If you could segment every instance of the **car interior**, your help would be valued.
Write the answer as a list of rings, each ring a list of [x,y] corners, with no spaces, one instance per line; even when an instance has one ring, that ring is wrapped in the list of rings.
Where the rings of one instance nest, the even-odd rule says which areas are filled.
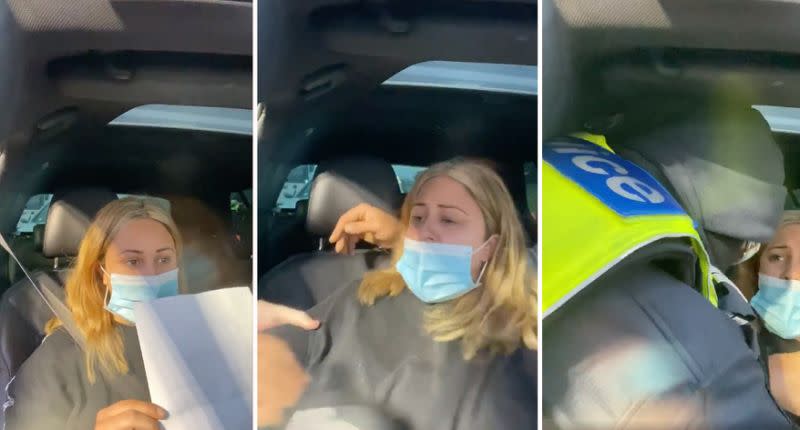
[[[798,207],[798,140],[800,129],[795,125],[800,87],[800,53],[795,42],[800,36],[791,23],[800,15],[798,5],[782,2],[732,2],[729,7],[720,8],[711,3],[701,5],[648,3],[634,9],[618,6],[601,7],[593,2],[551,0],[542,3],[542,23],[549,36],[543,40],[542,56],[545,63],[542,79],[548,83],[543,98],[542,132],[544,141],[582,131],[603,135],[610,148],[620,150],[623,157],[637,157],[636,148],[628,146],[643,132],[680,124],[685,114],[699,107],[719,112],[731,107],[743,108],[752,107],[760,111],[773,131],[773,137],[783,151],[787,186],[790,192],[786,204],[787,208]],[[763,25],[764,19],[772,23],[768,26]],[[786,29],[778,34],[775,28]]]
[[[354,256],[336,255],[327,240],[341,214],[362,202],[397,213],[413,178],[399,174],[397,165],[421,168],[455,157],[474,157],[490,161],[504,179],[515,200],[533,249],[536,242],[535,208],[530,205],[535,172],[537,127],[537,100],[535,94],[494,91],[484,88],[462,88],[452,85],[390,85],[385,82],[410,66],[431,61],[536,65],[536,2],[529,2],[349,2],[324,2],[259,5],[259,100],[264,106],[264,120],[259,122],[258,159],[258,258],[259,298],[304,309],[314,306],[333,292],[361,278],[366,271],[386,266],[389,253],[362,243]],[[290,208],[277,205],[292,168],[305,165],[316,165],[307,198],[300,198]],[[531,72],[528,79],[535,87],[536,73]]]
[[[800,151],[797,146],[800,129],[794,125],[800,98],[800,35],[791,23],[800,16],[800,7],[793,3],[736,1],[726,8],[718,8],[711,4],[695,8],[687,4],[667,6],[659,3],[649,3],[636,10],[619,7],[602,7],[592,2],[571,2],[555,0],[543,2],[543,19],[551,36],[544,40],[543,59],[549,66],[542,70],[549,90],[545,93],[542,130],[545,139],[578,131],[588,131],[606,135],[613,149],[615,139],[623,140],[640,129],[663,124],[670,113],[694,104],[753,106],[762,112],[784,154],[787,183],[790,193],[786,207],[798,207],[798,179],[797,164]],[[761,25],[765,19],[772,23],[768,26]],[[731,37],[731,28],[735,28],[736,37]]]
[[[542,2],[542,25],[547,26],[548,37],[543,40],[543,78],[549,90],[544,93],[542,127],[544,139],[581,130],[602,132],[625,126],[625,114],[643,113],[637,117],[646,116],[647,107],[654,108],[652,101],[667,102],[685,100],[689,105],[693,100],[783,107],[797,106],[800,99],[799,47],[800,34],[793,24],[800,14],[800,7],[791,2],[772,1],[762,2],[734,1],[723,7],[713,1],[697,5],[686,3],[645,2],[632,9],[621,4],[610,6],[588,1],[549,0]]]
[[[0,218],[0,230],[23,265],[40,286],[63,298],[63,285],[88,224],[102,206],[126,194],[165,198],[182,236],[185,250],[180,264],[189,292],[252,284],[252,153],[251,136],[252,64],[251,43],[252,3],[241,1],[165,1],[128,3],[92,1],[92,13],[75,14],[75,9],[52,3],[2,2],[0,10],[0,55],[7,60],[0,91],[6,104],[0,115]],[[42,341],[44,323],[54,315],[10,256],[0,250],[0,386],[5,387],[21,364]],[[245,119],[247,132],[210,126],[205,122],[232,112]],[[187,111],[186,106],[209,109],[205,116]],[[139,120],[124,115],[138,113]]]
[[[744,108],[752,106],[762,112],[784,154],[787,186],[790,192],[787,207],[798,207],[799,128],[792,126],[798,116],[796,107],[800,105],[800,34],[794,24],[800,16],[798,3],[777,1],[755,2],[666,2],[610,3],[588,1],[546,0],[542,2],[541,25],[546,36],[542,41],[542,79],[545,90],[542,95],[542,135],[544,143],[580,131],[603,135],[611,149],[620,149],[647,129],[663,129],[680,124],[683,113],[701,106],[722,111],[730,107]],[[544,425],[554,427],[551,407],[545,394]],[[545,335],[543,361],[547,363],[547,343],[559,341]],[[555,386],[551,397],[567,396]],[[634,149],[621,155],[628,157],[636,154]],[[546,320],[541,329],[548,334]],[[734,202],[737,196],[724,196]]]

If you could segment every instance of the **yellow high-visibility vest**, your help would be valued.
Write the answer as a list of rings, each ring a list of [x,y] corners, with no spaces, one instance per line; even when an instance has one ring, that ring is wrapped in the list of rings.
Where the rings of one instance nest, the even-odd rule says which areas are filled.
[[[642,168],[614,153],[607,145],[603,136],[580,134],[544,144],[542,153],[543,215],[547,227],[541,232],[543,317],[547,317],[594,281],[634,252],[660,240],[672,238],[684,238],[690,242],[698,258],[702,277],[700,288],[702,294],[712,305],[717,306],[717,298],[711,274],[709,257],[692,220],[665,187]]]

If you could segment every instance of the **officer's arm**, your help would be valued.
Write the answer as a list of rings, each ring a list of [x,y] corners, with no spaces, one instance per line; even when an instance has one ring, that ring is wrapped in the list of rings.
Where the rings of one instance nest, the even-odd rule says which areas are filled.
[[[645,426],[649,423],[658,423],[661,428],[787,428],[789,424],[767,392],[764,374],[744,340],[738,327],[690,287],[654,267],[644,266],[619,271],[604,278],[544,321],[542,341],[544,417],[562,428]]]

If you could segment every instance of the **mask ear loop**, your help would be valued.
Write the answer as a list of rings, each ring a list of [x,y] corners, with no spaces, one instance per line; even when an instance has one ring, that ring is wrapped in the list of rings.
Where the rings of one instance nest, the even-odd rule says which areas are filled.
[[[109,286],[104,284],[105,288],[104,298],[103,300],[104,306],[107,306],[108,304]],[[110,277],[110,274],[104,269],[102,265],[98,266],[100,267],[102,272]]]
[[[480,286],[482,281],[482,278],[486,268],[488,265],[488,261],[486,261],[484,262],[478,277],[475,282],[476,286]]]
[[[475,282],[475,286],[480,286],[483,275],[488,265],[488,260],[483,262],[483,265],[479,274]],[[481,249],[485,246],[487,245],[494,235],[493,235],[488,239],[480,246],[473,251],[473,254]]]

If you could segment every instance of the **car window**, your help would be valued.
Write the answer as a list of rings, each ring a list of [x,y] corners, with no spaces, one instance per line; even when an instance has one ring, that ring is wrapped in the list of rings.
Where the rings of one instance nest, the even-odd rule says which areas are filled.
[[[201,106],[150,104],[136,107],[124,113],[108,124],[113,127],[137,127],[178,129],[217,132],[242,135],[252,135],[252,111],[248,109]]]
[[[772,131],[777,132],[793,134],[800,134],[800,108],[780,106],[760,105],[753,105],[753,107],[759,111],[768,123]]]
[[[296,205],[299,200],[307,199],[310,192],[310,187],[311,181],[316,170],[316,164],[303,164],[295,167],[289,172],[278,197],[276,204],[275,209],[279,211],[284,210],[292,210],[296,208]]]
[[[489,92],[509,93],[529,95],[534,95],[538,94],[537,66],[505,64],[442,61],[428,61],[412,65],[394,75],[382,84],[386,86],[403,86],[453,88]]]
[[[528,162],[524,164],[524,172],[527,202],[528,208],[532,215],[536,218],[537,208],[537,188],[536,184],[537,180],[537,174],[534,162]]]
[[[47,214],[52,196],[52,194],[38,194],[29,198],[21,215],[17,223],[15,234],[19,235],[32,233],[34,226],[43,224],[46,222]]]
[[[402,193],[405,194],[409,192],[413,186],[419,173],[426,169],[424,167],[403,165],[392,165],[393,168],[397,177],[400,188]]]
[[[306,200],[309,198],[311,183],[317,168],[317,164],[303,164],[295,167],[290,171],[278,197],[274,210],[277,212],[282,211],[290,211],[296,209],[297,201]],[[399,187],[402,193],[407,193],[413,186],[417,176],[426,167],[403,165],[397,164],[392,166],[395,172]]]

